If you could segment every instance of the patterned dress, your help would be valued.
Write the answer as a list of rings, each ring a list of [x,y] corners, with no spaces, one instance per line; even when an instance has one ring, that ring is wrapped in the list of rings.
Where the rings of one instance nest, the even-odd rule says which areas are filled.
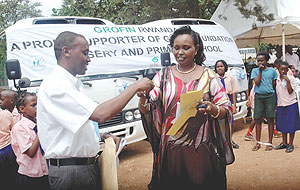
[[[224,88],[214,71],[206,68],[198,79],[194,80],[189,83],[185,83],[173,74],[170,67],[159,71],[153,79],[156,87],[150,92],[151,114],[146,114],[142,116],[145,131],[152,146],[154,157],[152,179],[148,189],[204,189],[208,188],[219,189],[226,189],[226,164],[231,164],[235,160],[230,142],[230,127],[232,115],[232,107]],[[210,116],[197,113],[195,117],[190,117],[175,135],[167,135],[167,133],[173,126],[172,122],[176,116],[177,106],[181,95],[191,91],[197,91],[204,90],[203,101],[209,101],[226,109],[226,119],[220,120],[215,119]],[[219,136],[216,131],[220,131]],[[216,139],[211,144],[212,139]]]

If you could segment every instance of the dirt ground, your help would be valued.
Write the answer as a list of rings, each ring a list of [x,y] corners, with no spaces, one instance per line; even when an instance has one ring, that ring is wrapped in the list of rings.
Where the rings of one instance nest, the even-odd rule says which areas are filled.
[[[264,146],[256,152],[254,152],[250,149],[255,145],[255,141],[245,141],[244,138],[251,120],[247,120],[245,125],[242,120],[235,122],[233,140],[241,147],[238,149],[234,149],[235,157],[236,158],[235,162],[227,167],[227,176],[228,190],[283,190],[300,190],[300,132],[296,132],[294,143],[295,149],[292,153],[285,153],[285,150],[274,150],[266,152]],[[147,184],[150,182],[152,169],[152,151],[150,145],[147,141],[142,141],[127,146],[126,151],[122,152],[120,156],[120,163],[118,171],[119,190],[147,190]],[[266,125],[263,125],[262,136],[262,141],[267,142],[268,134]],[[273,138],[273,145],[279,145],[281,141],[281,138]]]

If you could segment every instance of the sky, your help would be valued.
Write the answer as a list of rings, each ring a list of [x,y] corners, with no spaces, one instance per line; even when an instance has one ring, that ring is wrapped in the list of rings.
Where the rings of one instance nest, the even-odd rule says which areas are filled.
[[[52,8],[56,8],[56,9],[61,7],[62,3],[62,0],[31,0],[29,1],[33,3],[36,2],[40,2],[41,4],[41,6],[37,8],[41,10],[42,10],[42,15],[45,16],[51,16],[52,10]]]

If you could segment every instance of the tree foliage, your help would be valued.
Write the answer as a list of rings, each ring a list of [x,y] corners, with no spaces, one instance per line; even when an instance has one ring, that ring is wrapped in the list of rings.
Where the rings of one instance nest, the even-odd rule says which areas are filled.
[[[5,86],[7,83],[5,68],[5,64],[4,64],[6,59],[6,55],[5,53],[6,49],[6,45],[4,41],[0,41],[0,86]]]
[[[199,1],[199,0],[129,0],[64,0],[61,9],[53,9],[53,15],[66,16],[85,16],[96,17],[105,19],[109,20],[114,23],[119,24],[141,24],[152,21],[161,19],[172,18],[178,18],[182,17],[189,18],[200,18],[209,19],[218,5],[220,0]]]
[[[234,4],[245,18],[250,18],[250,16],[254,16],[258,18],[256,19],[261,22],[264,22],[274,20],[274,14],[264,14],[265,8],[263,7],[259,4],[258,0],[233,0],[235,1]],[[250,1],[252,1],[254,5],[255,6],[249,7],[249,5]]]
[[[4,0],[0,1],[0,33],[6,29],[9,26],[13,24],[17,21],[26,18],[41,16],[41,12],[42,11],[37,8],[38,7],[42,5],[39,3],[32,3],[31,4],[29,0]],[[0,41],[0,86],[6,85],[7,81],[5,71],[6,51],[6,47],[5,38],[3,37]]]
[[[0,3],[0,31],[2,31],[9,26],[13,24],[17,21],[26,18],[41,16],[41,10],[37,9],[38,6],[41,6],[41,4],[36,2],[37,3],[32,3],[31,4],[29,0],[2,0]]]
[[[108,20],[116,24],[141,24],[152,21],[169,18],[195,18],[210,19],[219,4],[222,0],[148,0],[64,0],[61,8],[57,9],[53,9],[53,16],[83,16],[96,17]],[[246,18],[253,16],[257,16],[258,20],[263,22],[273,20],[272,14],[264,14],[264,8],[255,0],[234,0],[234,4]],[[254,1],[255,6],[247,7],[250,1]],[[228,0],[223,0],[224,1],[230,1]]]

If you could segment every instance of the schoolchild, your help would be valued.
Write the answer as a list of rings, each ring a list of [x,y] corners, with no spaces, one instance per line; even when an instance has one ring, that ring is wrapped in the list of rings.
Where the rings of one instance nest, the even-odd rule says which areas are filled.
[[[13,126],[11,133],[12,148],[17,158],[17,162],[19,166],[17,177],[17,184],[20,188],[25,189],[49,189],[48,174],[48,170],[46,160],[43,155],[43,151],[40,145],[39,139],[37,133],[36,118],[36,114],[37,96],[33,93],[25,92],[25,91],[18,94],[16,102],[16,106],[18,110],[23,116],[21,120]]]
[[[18,111],[15,106],[15,101],[17,94],[17,92],[13,90],[9,90],[5,89],[0,92],[0,105],[1,109],[10,111],[12,114],[14,123],[16,123],[21,120],[21,115]]]
[[[295,91],[297,84],[296,80],[294,77],[287,74],[289,68],[289,64],[284,61],[279,64],[279,71],[280,75],[276,82],[276,91],[278,99],[277,110],[277,130],[282,132],[282,143],[276,147],[277,150],[282,149],[286,149],[285,151],[288,153],[293,152],[294,148],[293,142],[295,136],[295,132],[300,129],[300,119],[297,100],[296,96]],[[287,134],[289,134],[289,143],[287,138]]]
[[[248,141],[254,140],[252,139],[254,138],[252,132],[255,126],[254,111],[254,98],[255,94],[254,90],[255,84],[254,85],[253,83],[247,102],[247,106],[251,108],[251,112],[252,120],[249,127],[247,132],[245,136],[245,140]],[[254,83],[254,81],[252,82]]]
[[[289,65],[289,69],[292,71],[294,78],[295,76],[297,86],[296,87],[295,92],[299,92],[300,90],[300,79],[298,78],[298,74],[294,66],[293,65]]]
[[[233,114],[237,113],[236,108],[236,94],[238,91],[238,87],[236,79],[232,77],[227,73],[226,73],[228,70],[228,64],[223,60],[218,60],[215,64],[215,71],[218,75],[220,80],[223,85],[230,100],[232,104],[233,112],[232,112]],[[236,149],[240,148],[238,147],[240,146],[233,141],[232,142],[232,147]],[[231,138],[233,134],[233,129],[231,129]],[[234,118],[232,116],[232,123],[234,122]]]
[[[269,54],[265,52],[258,52],[257,57],[258,68],[253,68],[251,75],[251,79],[254,79],[255,84],[254,93],[255,91],[254,108],[254,117],[256,125],[256,137],[257,143],[251,150],[256,151],[260,149],[260,144],[259,144],[261,137],[261,129],[263,118],[267,118],[268,128],[268,134],[269,138],[268,143],[270,144],[266,146],[265,150],[268,151],[272,150],[273,148],[272,144],[274,127],[274,118],[276,117],[275,108],[276,103],[275,90],[276,84],[277,74],[274,68],[267,67],[267,62],[269,59]]]
[[[14,123],[13,124],[13,119],[12,115],[9,111],[5,110],[0,110],[0,174],[1,186],[5,187],[9,187],[9,189],[15,189],[15,184],[16,180],[17,170],[18,167],[16,161],[16,157],[13,151],[11,144],[11,140],[10,133]]]
[[[17,94],[14,90],[0,89],[0,106],[1,110],[0,119],[0,157],[1,161],[0,165],[0,179],[3,180],[3,186],[9,185],[13,189],[15,188],[15,184],[16,180],[18,165],[16,161],[16,157],[13,151],[11,144],[11,138],[10,133],[14,124],[20,120],[22,116],[18,112],[15,107],[15,98]]]

